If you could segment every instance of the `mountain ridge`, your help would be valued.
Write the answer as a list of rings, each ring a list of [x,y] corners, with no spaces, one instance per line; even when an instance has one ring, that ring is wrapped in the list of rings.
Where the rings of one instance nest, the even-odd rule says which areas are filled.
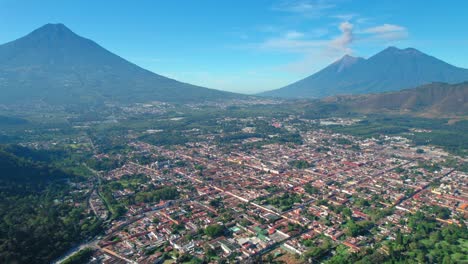
[[[366,59],[361,59],[354,63],[349,64],[344,71],[336,71],[337,65],[346,64],[346,60],[353,57],[346,56],[324,68],[316,73],[296,82],[281,88],[258,94],[264,96],[299,98],[321,98],[329,96],[347,94],[361,94],[401,90],[433,82],[459,83],[468,80],[468,70],[451,65],[441,60],[413,48],[400,49],[395,47],[389,47]]]
[[[196,102],[206,100],[221,100],[248,97],[243,95],[206,88],[178,81],[157,74],[140,67],[107,50],[92,40],[80,36],[62,24],[47,24],[18,39],[0,45],[0,88],[6,96],[0,98],[0,103],[5,103],[41,100],[50,103],[101,103],[105,101],[132,102],[162,101],[175,102]]]

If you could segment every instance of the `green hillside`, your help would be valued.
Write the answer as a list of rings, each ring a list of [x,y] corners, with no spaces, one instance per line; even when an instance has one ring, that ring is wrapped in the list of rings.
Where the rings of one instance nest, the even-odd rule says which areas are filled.
[[[69,249],[76,243],[93,235],[100,230],[100,222],[95,217],[88,215],[82,205],[86,200],[84,194],[72,193],[72,188],[68,181],[77,182],[79,178],[37,161],[21,158],[7,151],[2,146],[0,153],[0,211],[0,263],[49,263]]]

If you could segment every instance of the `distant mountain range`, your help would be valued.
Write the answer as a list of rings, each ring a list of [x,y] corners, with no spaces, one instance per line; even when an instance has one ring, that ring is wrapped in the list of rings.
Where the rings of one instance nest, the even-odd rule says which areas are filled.
[[[75,103],[96,103],[106,101],[131,102],[145,102],[153,100],[175,102],[196,102],[206,100],[220,100],[246,97],[242,95],[205,88],[181,82],[153,73],[127,61],[103,48],[91,40],[79,36],[62,24],[48,24],[15,41],[0,45],[0,103],[10,103],[41,100],[50,103],[66,104]]]
[[[146,70],[108,51],[92,41],[79,36],[62,24],[47,24],[23,37],[0,46],[0,104],[40,101],[55,104],[93,104],[107,102],[120,102],[125,103],[158,101],[183,103],[247,98],[248,96],[201,87],[177,81]],[[350,94],[363,94],[395,91],[433,82],[456,83],[468,81],[468,70],[456,67],[411,48],[401,49],[390,47],[367,59],[354,57],[347,55],[317,73],[297,82],[277,90],[266,92],[259,95],[289,98],[323,98],[329,96]],[[408,97],[392,94],[392,102],[399,98],[402,102],[402,108]],[[368,100],[376,102],[381,99],[373,94]],[[440,108],[443,112],[451,107],[447,105]],[[436,84],[441,88],[448,85]],[[382,94],[386,99],[390,94]],[[381,101],[384,106],[389,101]],[[442,96],[440,92],[432,94]]]
[[[362,94],[395,91],[415,87],[433,82],[458,83],[468,81],[468,69],[456,67],[412,48],[400,49],[394,47],[390,47],[367,59],[354,57],[347,55],[320,71],[299,81],[279,89],[261,93],[262,96],[268,96],[288,98],[321,98],[329,96],[347,94]]]
[[[364,113],[389,113],[418,115],[430,117],[439,117],[468,116],[468,82],[464,82],[458,84],[436,83],[427,84],[416,88],[406,89],[400,91],[374,94],[329,97],[322,100],[329,103],[335,103],[349,110]]]

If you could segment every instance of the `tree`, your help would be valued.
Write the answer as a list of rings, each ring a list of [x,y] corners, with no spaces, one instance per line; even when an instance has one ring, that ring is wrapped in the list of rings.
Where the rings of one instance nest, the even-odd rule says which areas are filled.
[[[397,232],[395,242],[397,245],[402,245],[403,243],[403,238],[401,233],[398,229]]]
[[[274,259],[274,255],[272,254],[268,254],[265,259],[267,263],[272,263]]]
[[[221,225],[217,224],[212,224],[214,225],[210,225],[205,228],[205,234],[211,237],[211,238],[215,238],[220,236],[224,234],[225,230],[225,227]]]
[[[350,236],[354,237],[361,233],[361,227],[355,223],[355,222],[351,220],[346,224],[347,230],[346,228],[346,233],[349,237]]]
[[[309,183],[308,183],[304,186],[304,190],[309,194],[315,194],[319,193],[319,189],[313,186]]]
[[[417,254],[417,257],[418,263],[424,263],[426,262],[425,258],[425,254],[421,251]]]
[[[215,250],[208,246],[206,247],[205,248],[205,255],[209,257],[209,258],[216,257],[217,255]]]
[[[352,216],[352,212],[350,208],[349,207],[345,207],[342,211],[342,214],[347,217],[350,218]]]
[[[450,255],[445,255],[442,261],[442,264],[451,264],[453,263],[451,259]]]

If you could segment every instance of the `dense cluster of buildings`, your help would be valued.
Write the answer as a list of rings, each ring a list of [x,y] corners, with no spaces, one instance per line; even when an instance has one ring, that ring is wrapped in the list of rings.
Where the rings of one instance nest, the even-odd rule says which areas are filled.
[[[133,141],[130,145],[135,156],[147,155],[154,158],[154,162],[143,164],[131,159],[119,168],[107,172],[102,176],[105,180],[118,182],[124,175],[146,175],[148,180],[144,185],[176,187],[180,195],[178,199],[128,205],[125,217],[120,220],[114,220],[106,235],[99,242],[99,250],[94,257],[96,261],[107,262],[157,263],[186,256],[214,261],[224,259],[246,261],[255,257],[279,252],[301,257],[324,245],[330,249],[342,244],[353,252],[358,252],[364,247],[371,247],[382,240],[395,239],[395,232],[411,232],[406,223],[408,216],[429,206],[447,207],[448,213],[436,219],[448,225],[466,221],[468,198],[468,175],[444,166],[432,166],[434,162],[444,161],[444,152],[429,147],[419,152],[405,138],[389,137],[382,139],[360,139],[319,129],[301,134],[304,141],[301,145],[275,143],[246,149],[242,145],[258,141],[251,138],[232,144],[228,150],[211,141],[167,147],[156,146],[140,141]],[[103,212],[103,203],[93,191],[92,207],[101,218],[105,219],[109,216]],[[116,201],[124,201],[126,196],[134,195],[135,189],[124,188],[112,192]],[[346,122],[341,119],[324,122]],[[211,229],[220,231],[212,234]]]

